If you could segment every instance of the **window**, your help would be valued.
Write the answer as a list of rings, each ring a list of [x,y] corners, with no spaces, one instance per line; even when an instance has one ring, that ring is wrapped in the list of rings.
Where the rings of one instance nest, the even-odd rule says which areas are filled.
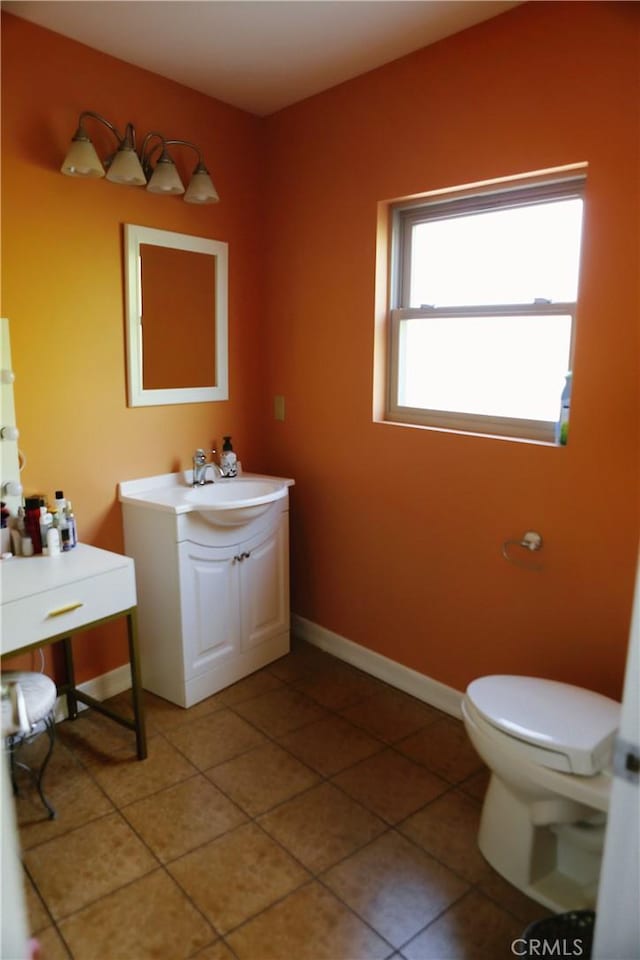
[[[453,199],[394,205],[392,212],[392,268],[387,420],[553,442],[566,373],[571,369],[577,294],[584,178],[575,178]]]

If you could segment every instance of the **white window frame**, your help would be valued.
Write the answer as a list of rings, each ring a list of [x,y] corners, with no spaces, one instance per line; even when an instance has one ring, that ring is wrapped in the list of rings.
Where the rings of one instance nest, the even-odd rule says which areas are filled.
[[[409,307],[412,228],[417,224],[435,219],[447,219],[471,213],[532,205],[560,199],[584,198],[585,175],[569,177],[526,186],[518,185],[504,189],[444,199],[404,202],[391,205],[391,249],[388,335],[387,397],[385,419],[392,422],[425,426],[448,430],[554,443],[555,422],[482,415],[405,406],[399,403],[400,331],[402,320],[439,317],[554,316],[571,316],[571,328],[569,369],[572,369],[576,326],[576,301],[562,303],[537,300],[532,303],[452,306],[442,307],[433,306]]]

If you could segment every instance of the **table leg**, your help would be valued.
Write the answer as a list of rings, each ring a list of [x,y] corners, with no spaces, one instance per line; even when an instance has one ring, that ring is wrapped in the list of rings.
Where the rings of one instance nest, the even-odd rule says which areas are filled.
[[[127,614],[127,621],[129,652],[132,686],[132,698],[135,721],[137,750],[138,759],[143,761],[147,756],[147,751],[143,700],[143,696],[138,648],[136,611],[134,609]]]
[[[75,693],[75,675],[73,659],[72,637],[64,637],[62,641],[64,654],[66,688],[66,694],[68,714],[69,719],[76,720],[78,715],[77,700]]]

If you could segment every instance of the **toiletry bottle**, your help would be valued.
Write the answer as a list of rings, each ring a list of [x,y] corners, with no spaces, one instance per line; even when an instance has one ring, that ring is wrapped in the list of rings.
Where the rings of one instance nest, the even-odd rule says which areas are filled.
[[[40,533],[43,553],[48,553],[47,542],[47,534],[49,529],[53,523],[53,518],[51,513],[46,506],[40,506]]]
[[[77,532],[75,516],[72,507],[71,501],[67,501],[65,514],[69,527],[70,541],[70,545],[73,549],[77,544]]]
[[[60,542],[59,531],[56,527],[50,526],[47,532],[47,552],[50,557],[59,556],[61,552],[61,547]]]
[[[55,503],[57,511],[57,525],[59,533],[61,549],[66,552],[71,549],[71,537],[70,528],[66,514],[67,504],[62,490],[57,490],[55,494]]]
[[[58,520],[58,529],[60,540],[61,550],[66,551],[71,550],[71,539],[70,528],[66,517],[64,513],[60,513]]]
[[[572,379],[572,373],[570,370],[566,375],[564,387],[561,396],[559,419],[556,424],[555,441],[561,445],[566,445],[567,443],[569,420],[571,399]]]
[[[33,554],[42,554],[42,544],[40,530],[40,497],[28,497],[25,501],[25,517],[24,521],[26,537],[30,538],[32,544]]]
[[[11,537],[14,556],[22,556],[22,538],[26,535],[24,519],[25,515],[24,507],[22,505],[18,507],[15,519],[11,526]]]
[[[21,556],[22,550],[22,537],[17,527],[11,527],[10,530],[12,550],[14,556]]]
[[[237,456],[233,449],[230,436],[224,436],[222,451],[220,459],[220,466],[223,476],[228,477],[235,477],[237,474]]]
[[[9,527],[9,522],[10,512],[3,500],[0,505],[0,550],[3,555],[11,551],[11,535]]]

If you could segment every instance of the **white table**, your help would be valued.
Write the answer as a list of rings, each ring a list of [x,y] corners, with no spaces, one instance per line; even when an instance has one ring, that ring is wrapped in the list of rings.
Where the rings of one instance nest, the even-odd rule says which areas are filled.
[[[133,559],[84,544],[78,544],[75,548],[56,557],[37,556],[0,561],[0,587],[1,595],[0,618],[0,652],[2,656],[14,655],[60,641],[63,645],[66,675],[64,684],[58,685],[58,694],[66,696],[69,716],[72,720],[77,718],[77,702],[84,703],[136,732],[137,758],[144,759],[147,754],[137,637],[135,573]],[[133,720],[118,714],[76,687],[71,636],[123,615],[127,620],[129,655],[132,685]]]

